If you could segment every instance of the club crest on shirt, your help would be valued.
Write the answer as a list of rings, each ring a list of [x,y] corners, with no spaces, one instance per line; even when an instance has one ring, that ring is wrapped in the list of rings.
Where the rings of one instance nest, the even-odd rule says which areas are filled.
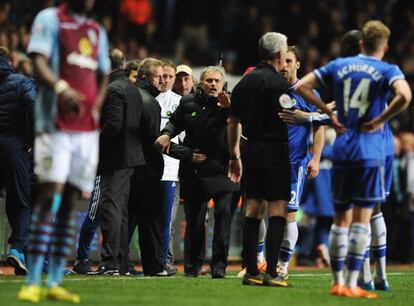
[[[79,40],[79,50],[81,54],[88,57],[92,55],[93,51],[92,45],[88,38],[84,37]]]
[[[289,109],[293,107],[293,102],[289,95],[285,94],[282,94],[279,98],[279,103],[281,106],[281,107],[285,109]]]
[[[48,156],[50,157],[47,157],[43,158],[43,166],[44,170],[49,171],[51,170],[52,166],[52,157]]]

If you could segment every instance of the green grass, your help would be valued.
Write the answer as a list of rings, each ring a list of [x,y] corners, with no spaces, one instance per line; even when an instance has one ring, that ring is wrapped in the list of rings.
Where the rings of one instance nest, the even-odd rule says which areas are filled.
[[[261,305],[274,306],[327,305],[331,306],[340,305],[414,305],[414,269],[409,270],[393,270],[389,272],[389,280],[392,290],[388,292],[379,292],[379,298],[375,300],[353,299],[335,297],[328,294],[331,278],[328,271],[293,271],[290,276],[290,283],[295,287],[289,288],[251,287],[241,285],[241,280],[234,277],[234,273],[230,273],[226,279],[220,280],[214,280],[209,277],[185,278],[180,274],[173,278],[143,278],[121,277],[87,277],[71,276],[66,278],[64,284],[66,288],[80,294],[82,300],[81,305],[102,306],[107,305],[116,306],[114,305],[177,306],[215,305],[222,306],[228,305],[243,306],[257,306]],[[0,276],[0,305],[7,306],[22,305],[23,303],[17,301],[16,294],[23,282],[22,277],[10,276]],[[69,305],[66,303],[61,303],[50,301],[42,301],[40,305]]]

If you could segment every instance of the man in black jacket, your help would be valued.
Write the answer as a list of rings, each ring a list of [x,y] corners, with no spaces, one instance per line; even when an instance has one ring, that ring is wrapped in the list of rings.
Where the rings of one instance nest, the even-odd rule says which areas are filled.
[[[101,191],[99,204],[101,211],[101,228],[103,239],[101,253],[101,265],[99,270],[101,274],[117,275],[127,268],[127,258],[129,242],[128,231],[128,201],[130,190],[130,182],[136,168],[145,164],[140,135],[141,118],[143,105],[140,93],[127,77],[124,70],[125,58],[121,51],[117,49],[112,49],[110,55],[113,70],[110,75],[110,82],[106,99],[102,110],[100,144],[100,157],[97,174],[101,176],[100,185]]]
[[[162,74],[163,76],[162,62],[153,58],[146,58],[140,64],[138,68],[138,76],[136,84],[143,99],[143,110],[141,126],[141,135],[146,165],[139,168],[133,178],[133,184],[129,201],[129,232],[131,237],[137,224],[138,224],[141,259],[144,274],[150,276],[169,276],[171,273],[165,269],[162,258],[161,221],[162,216],[161,181],[164,165],[162,154],[155,150],[153,145],[155,140],[159,134],[161,118],[161,109],[159,104],[155,98],[160,92],[160,88],[163,83]]]
[[[284,96],[289,87],[289,83],[277,72],[282,68],[285,61],[287,46],[287,37],[280,33],[271,32],[263,35],[259,42],[259,52],[262,60],[253,71],[243,77],[233,90],[231,112],[228,124],[229,149],[232,155],[229,162],[229,175],[233,181],[239,181],[242,174],[242,162],[240,158],[240,143],[241,129],[247,140],[243,152],[243,176],[246,186],[246,196],[247,200],[245,222],[243,237],[243,258],[247,271],[243,279],[243,284],[250,285],[287,286],[286,282],[276,273],[276,266],[280,247],[286,222],[287,210],[287,205],[290,198],[290,165],[288,153],[288,137],[286,124],[275,115],[280,111]],[[269,223],[266,236],[266,250],[267,270],[264,278],[260,276],[257,266],[256,253],[260,223],[264,216],[266,203],[269,217]]]
[[[238,190],[239,185],[231,182],[227,176],[227,170],[229,155],[227,144],[226,121],[228,117],[230,102],[229,96],[223,91],[224,79],[224,72],[221,66],[212,66],[204,69],[201,75],[201,85],[195,94],[191,94],[182,98],[178,107],[163,130],[155,145],[162,151],[169,152],[170,140],[182,131],[187,132],[184,141],[184,146],[191,148],[187,157],[181,161],[180,168],[181,195],[185,202],[186,208],[186,219],[188,223],[190,247],[189,254],[190,267],[186,272],[187,276],[197,276],[202,263],[199,259],[199,255],[203,247],[205,229],[204,225],[208,201],[212,198],[215,204],[214,213],[215,224],[212,251],[211,269],[213,278],[224,278],[229,246],[229,238],[231,222],[231,204],[234,191]]]

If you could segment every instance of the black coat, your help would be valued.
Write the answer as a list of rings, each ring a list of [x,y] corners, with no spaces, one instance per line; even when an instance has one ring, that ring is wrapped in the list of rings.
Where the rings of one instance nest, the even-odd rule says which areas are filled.
[[[124,71],[116,70],[111,73],[107,94],[103,106],[101,121],[100,150],[98,170],[98,174],[109,173],[120,169],[144,165],[145,163],[144,155],[141,141],[140,132],[143,104],[142,98],[138,90],[126,76]]]
[[[147,82],[149,81],[137,79],[136,85],[138,88],[143,99],[143,115],[141,125],[141,132],[144,154],[146,162],[145,175],[148,175],[153,178],[161,179],[163,173],[164,163],[162,154],[157,151],[154,146],[155,141],[159,135],[161,118],[161,108],[158,102],[155,98],[160,92],[152,86]]]
[[[217,192],[231,192],[238,189],[239,185],[231,182],[227,177],[229,156],[227,140],[227,120],[230,109],[217,106],[218,100],[204,95],[199,90],[195,94],[191,94],[186,96],[181,99],[180,104],[161,133],[169,135],[171,138],[184,131],[186,134],[183,145],[190,148],[187,158],[181,159],[180,168],[180,178],[182,181],[182,187],[183,197],[185,198],[187,192],[192,194],[195,191],[193,182],[199,182],[197,191],[208,197]],[[191,163],[191,156],[195,149],[207,156],[206,162],[198,163]],[[186,185],[192,187],[186,189]]]

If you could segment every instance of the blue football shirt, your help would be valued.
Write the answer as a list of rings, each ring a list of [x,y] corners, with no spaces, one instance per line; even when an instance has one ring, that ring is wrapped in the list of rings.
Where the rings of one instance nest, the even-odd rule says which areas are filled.
[[[347,128],[347,132],[337,137],[334,145],[333,160],[341,161],[361,162],[368,167],[370,164],[377,165],[379,161],[383,161],[385,157],[384,135],[381,129],[371,133],[361,132],[359,128],[361,123],[369,121],[381,114],[385,107],[389,96],[392,83],[396,80],[400,79],[404,79],[404,75],[396,65],[392,65],[373,57],[360,54],[358,56],[343,58],[339,58],[330,62],[326,65],[314,71],[321,83],[332,88],[339,119]]]
[[[306,158],[309,158],[308,148],[309,138],[311,130],[311,124],[304,125],[288,125],[288,133],[289,155],[291,165],[302,161]],[[317,108],[313,105],[307,102],[292,89],[289,89],[288,94],[291,98],[293,103],[293,107],[300,110],[307,112],[316,112]],[[315,95],[319,98],[319,94],[314,90]]]

